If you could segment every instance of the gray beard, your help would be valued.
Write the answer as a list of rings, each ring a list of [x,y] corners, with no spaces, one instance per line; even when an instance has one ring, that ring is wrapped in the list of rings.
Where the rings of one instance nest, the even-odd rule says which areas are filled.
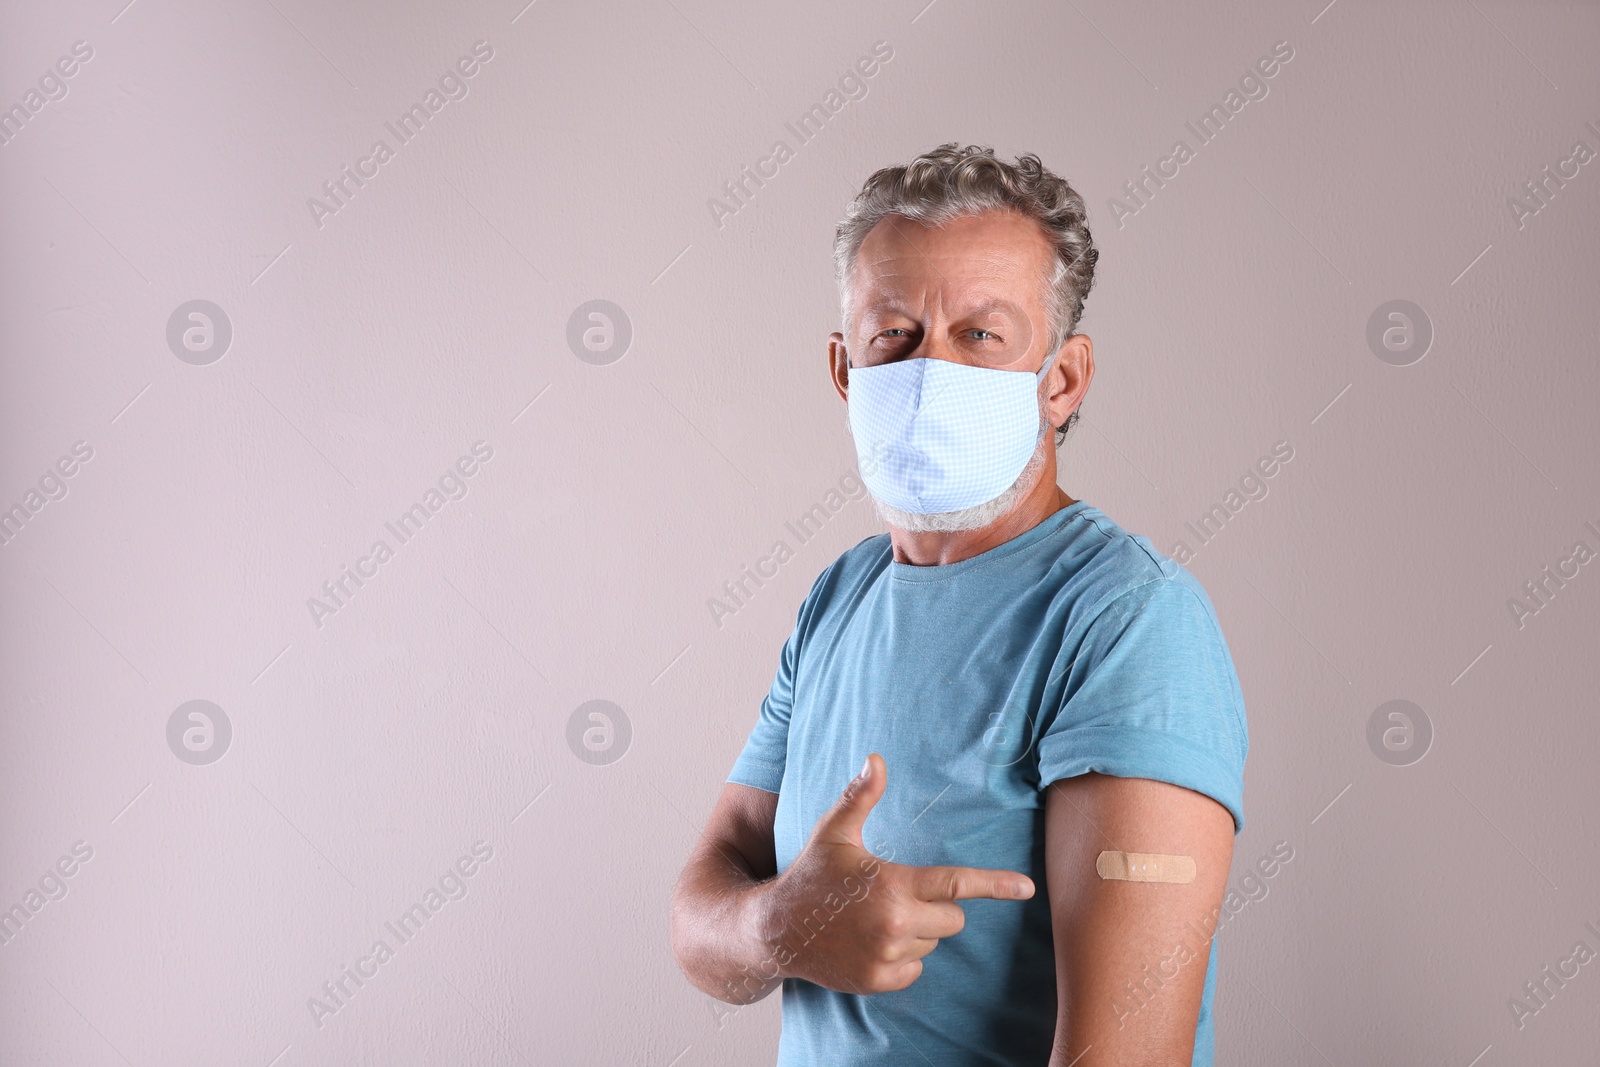
[[[889,525],[914,533],[957,532],[983,528],[992,524],[1015,507],[1036,485],[1044,467],[1047,455],[1046,445],[1051,429],[1042,398],[1039,410],[1039,428],[1035,451],[1027,464],[1012,485],[992,500],[960,510],[927,514],[904,511],[887,504],[873,495],[872,499],[880,518]],[[847,412],[846,425],[852,436]]]

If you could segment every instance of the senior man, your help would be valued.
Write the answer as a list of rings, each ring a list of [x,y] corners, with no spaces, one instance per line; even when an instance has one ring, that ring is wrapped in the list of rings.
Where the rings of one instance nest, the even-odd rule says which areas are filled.
[[[1029,154],[1006,164],[989,149],[952,143],[871,175],[836,231],[835,252],[844,323],[827,341],[830,380],[844,401],[865,482],[890,532],[863,540],[822,571],[801,606],[758,718],[676,887],[670,935],[680,967],[697,987],[727,1004],[748,1004],[783,986],[779,1065],[1015,1065],[1063,1067],[1212,1064],[1217,921],[1241,814],[1247,735],[1240,685],[1210,600],[1194,576],[1093,506],[1058,489],[1054,435],[1070,429],[1094,373],[1091,339],[1075,331],[1097,262],[1081,196]]]

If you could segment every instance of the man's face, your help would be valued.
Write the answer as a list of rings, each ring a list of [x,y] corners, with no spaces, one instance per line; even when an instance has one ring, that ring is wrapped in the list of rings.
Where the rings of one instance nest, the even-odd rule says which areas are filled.
[[[851,336],[847,341],[851,366],[870,366],[925,356],[1004,370],[1035,371],[1040,366],[1050,334],[1043,280],[1053,251],[1036,223],[1008,210],[957,219],[937,229],[893,214],[876,225],[862,244],[853,272]]]

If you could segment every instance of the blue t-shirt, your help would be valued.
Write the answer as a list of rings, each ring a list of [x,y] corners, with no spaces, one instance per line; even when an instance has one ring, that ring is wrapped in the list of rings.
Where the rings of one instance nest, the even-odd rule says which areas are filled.
[[[778,794],[774,831],[778,872],[793,863],[815,826],[874,750],[885,758],[889,784],[865,823],[863,842],[879,859],[913,865],[959,865],[1020,871],[1034,879],[1037,893],[1028,901],[964,900],[965,928],[925,957],[923,974],[905,990],[871,995],[839,993],[800,979],[784,980],[778,1067],[910,1064],[1043,1067],[1051,1054],[1057,1011],[1054,949],[1045,874],[1044,791],[1052,781],[1091,772],[1164,781],[1204,793],[1227,807],[1240,831],[1247,734],[1240,686],[1210,599],[1191,573],[1081,500],[1003,544],[951,565],[919,566],[894,562],[887,533],[868,538],[845,552],[817,578],[784,645],[774,683],[728,780]],[[1212,940],[1192,1064],[1212,1065],[1216,942]]]

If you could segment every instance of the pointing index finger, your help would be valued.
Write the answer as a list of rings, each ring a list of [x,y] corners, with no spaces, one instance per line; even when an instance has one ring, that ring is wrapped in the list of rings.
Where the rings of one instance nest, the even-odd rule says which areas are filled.
[[[1020,900],[1032,898],[1034,891],[1033,882],[1027,876],[1011,871],[952,866],[917,867],[912,886],[916,898],[927,901],[952,901],[977,898]]]

